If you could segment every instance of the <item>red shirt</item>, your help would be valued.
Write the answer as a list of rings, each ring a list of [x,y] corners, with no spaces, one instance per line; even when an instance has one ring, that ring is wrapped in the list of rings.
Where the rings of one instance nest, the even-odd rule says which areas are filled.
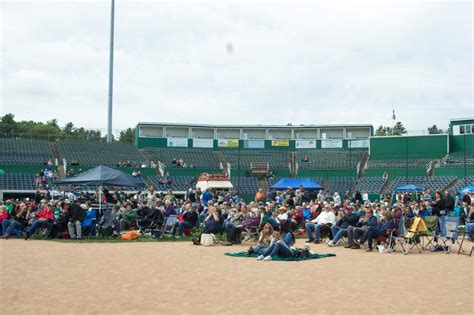
[[[53,212],[49,207],[44,207],[43,209],[37,216],[38,219],[49,219],[53,218],[54,214],[54,210]]]

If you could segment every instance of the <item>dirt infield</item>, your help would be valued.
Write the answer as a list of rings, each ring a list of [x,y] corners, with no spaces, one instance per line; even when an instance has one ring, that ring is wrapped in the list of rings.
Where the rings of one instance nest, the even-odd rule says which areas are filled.
[[[440,253],[410,253],[407,257],[400,253],[384,254],[338,248],[329,248],[325,245],[313,245],[312,250],[321,253],[336,253],[336,257],[300,262],[263,262],[248,258],[227,257],[222,253],[246,250],[246,246],[225,247],[221,246],[208,247],[194,246],[187,242],[112,243],[64,243],[46,241],[0,240],[1,285],[0,306],[3,314],[36,313],[138,313],[172,313],[205,314],[228,313],[427,313],[471,314],[474,307],[474,261],[471,257]]]

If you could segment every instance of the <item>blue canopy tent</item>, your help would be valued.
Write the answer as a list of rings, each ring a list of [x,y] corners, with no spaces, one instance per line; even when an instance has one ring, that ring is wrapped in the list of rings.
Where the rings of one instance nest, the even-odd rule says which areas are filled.
[[[421,191],[425,189],[423,187],[411,184],[408,185],[405,185],[397,187],[393,190],[396,192],[416,191]]]
[[[467,187],[463,187],[460,191],[462,197],[462,193],[465,192],[470,192],[474,193],[474,186],[465,186]]]
[[[324,188],[309,178],[284,178],[272,186],[271,187],[271,188],[279,190],[287,189],[289,187],[293,189],[297,189],[301,187],[308,190],[314,189],[315,190],[319,190]]]
[[[140,179],[124,173],[123,172],[103,165],[100,165],[96,167],[78,175],[72,177],[54,181],[53,184],[56,185],[99,185],[99,209],[101,206],[101,199],[102,187],[105,185],[112,185],[134,187],[144,187],[145,185],[144,181]]]

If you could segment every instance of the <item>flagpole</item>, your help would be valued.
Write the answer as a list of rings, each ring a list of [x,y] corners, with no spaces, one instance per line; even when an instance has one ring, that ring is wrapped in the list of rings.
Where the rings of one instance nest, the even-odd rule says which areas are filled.
[[[109,63],[109,76],[108,99],[108,125],[107,142],[110,143],[112,142],[112,115],[113,93],[113,61],[114,39],[114,18],[115,0],[111,0],[111,17],[110,36],[110,40]]]

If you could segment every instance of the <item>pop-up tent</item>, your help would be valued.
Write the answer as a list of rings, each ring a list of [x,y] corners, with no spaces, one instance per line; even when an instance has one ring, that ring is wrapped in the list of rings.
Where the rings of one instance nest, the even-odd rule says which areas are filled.
[[[53,184],[58,185],[97,185],[101,186],[108,185],[124,186],[133,187],[142,187],[146,184],[140,179],[124,173],[121,171],[105,166],[100,165],[96,167],[85,172],[69,178],[54,181]]]
[[[140,179],[124,173],[121,171],[105,166],[100,165],[96,167],[78,175],[68,178],[54,181],[53,184],[56,185],[100,185],[99,194],[99,208],[101,205],[101,199],[102,187],[105,185],[111,185],[133,187],[142,187],[146,184]]]
[[[470,193],[474,193],[474,186],[465,186],[467,187],[463,187],[460,191],[461,193],[466,192]]]
[[[201,188],[201,191],[204,191],[209,188],[213,188],[219,190],[229,190],[233,188],[233,186],[231,182],[229,181],[198,181],[196,185],[196,188]]]
[[[396,192],[416,191],[420,191],[424,190],[424,188],[420,186],[412,185],[414,184],[408,184],[410,185],[405,185],[397,187],[393,190]]]
[[[271,187],[271,188],[279,190],[286,189],[289,187],[293,189],[297,189],[301,187],[308,190],[315,189],[313,190],[323,189],[323,187],[309,178],[284,178],[272,186]]]

